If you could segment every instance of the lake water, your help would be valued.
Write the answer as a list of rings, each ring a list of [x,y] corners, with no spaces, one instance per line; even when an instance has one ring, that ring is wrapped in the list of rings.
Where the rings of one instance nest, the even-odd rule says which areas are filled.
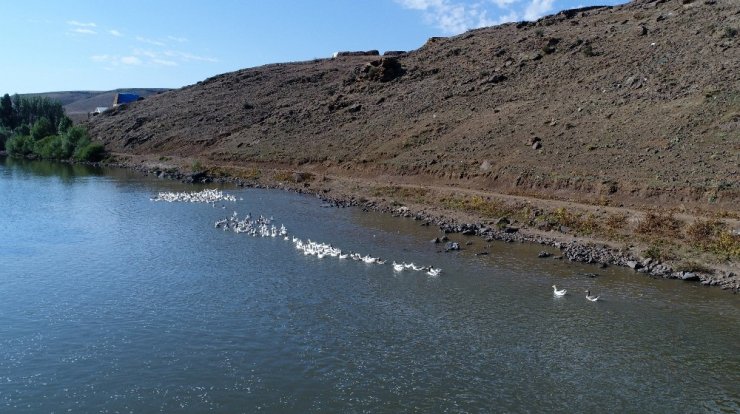
[[[677,281],[654,280],[624,269],[605,269],[535,257],[541,246],[496,243],[460,236],[457,240],[474,242],[460,253],[441,253],[430,241],[439,231],[409,220],[352,209],[324,208],[317,198],[273,190],[221,188],[244,200],[209,204],[152,202],[150,198],[160,191],[191,191],[218,186],[195,186],[145,177],[129,171],[3,159],[0,169],[0,413],[278,412],[283,413],[332,412],[740,412],[740,298],[725,291]],[[442,275],[432,278],[421,272],[394,273],[391,266],[304,255],[282,238],[259,238],[214,229],[214,222],[235,212],[270,215],[294,236],[329,243],[346,250],[442,268]],[[602,295],[603,300],[592,304],[584,299],[585,288]],[[551,284],[570,290],[564,298],[553,298]],[[599,272],[599,278],[583,277],[584,272]],[[488,256],[473,255],[486,249]]]

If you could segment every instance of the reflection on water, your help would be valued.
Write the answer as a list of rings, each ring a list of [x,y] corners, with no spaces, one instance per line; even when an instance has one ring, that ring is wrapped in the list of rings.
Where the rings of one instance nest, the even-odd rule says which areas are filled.
[[[129,171],[5,159],[0,162],[0,318],[0,412],[320,412],[737,412],[740,408],[740,304],[737,296],[685,282],[654,280],[620,268],[597,269],[591,266],[536,258],[541,246],[485,242],[477,238],[457,237],[467,249],[457,253],[442,253],[430,241],[438,232],[414,221],[351,209],[322,208],[318,199],[277,191],[228,189],[243,200],[228,204],[154,203],[149,198],[161,191],[192,191],[217,186],[195,186],[145,177]],[[393,261],[430,264],[445,270],[438,278],[419,272],[394,272],[391,267],[305,255],[283,238],[260,238],[214,229],[214,222],[234,213],[272,216],[290,230],[290,236],[321,241]],[[597,304],[584,300],[586,288],[603,296]],[[552,296],[552,283],[569,290],[562,299]]]
[[[52,162],[37,160],[30,160],[22,158],[0,157],[0,165],[4,166],[6,173],[20,172],[24,174],[32,174],[42,177],[54,177],[58,178],[64,183],[70,183],[76,178],[92,176],[101,176],[105,174],[102,168],[88,165],[57,162]]]

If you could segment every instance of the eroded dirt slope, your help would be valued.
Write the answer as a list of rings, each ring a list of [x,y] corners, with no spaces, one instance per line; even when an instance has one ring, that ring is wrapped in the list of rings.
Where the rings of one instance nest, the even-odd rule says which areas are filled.
[[[636,1],[623,6],[563,12],[531,23],[509,24],[471,31],[453,38],[433,38],[418,49],[396,57],[348,56],[314,61],[268,65],[220,75],[191,86],[157,95],[99,117],[90,124],[91,133],[115,153],[184,157],[202,162],[289,169],[363,178],[394,177],[407,183],[449,185],[494,192],[630,206],[680,206],[710,211],[736,211],[740,193],[739,167],[740,159],[740,3],[736,0]]]

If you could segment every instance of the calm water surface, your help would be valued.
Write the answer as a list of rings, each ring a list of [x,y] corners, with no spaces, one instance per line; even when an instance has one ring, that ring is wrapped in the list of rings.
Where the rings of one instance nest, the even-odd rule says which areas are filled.
[[[605,269],[535,258],[541,247],[484,242],[476,237],[466,251],[446,255],[428,241],[437,235],[436,229],[420,227],[418,222],[348,209],[322,208],[319,199],[278,191],[224,188],[244,200],[220,205],[151,202],[158,191],[191,191],[206,188],[139,176],[133,172],[4,159],[0,165],[0,413],[73,412],[224,412],[667,412],[740,412],[740,299],[737,295],[682,282],[653,280],[622,269]],[[281,239],[255,238],[214,229],[213,222],[235,212],[271,215],[294,235],[369,254],[444,268],[435,279],[418,272],[394,274],[391,267],[305,256]],[[588,303],[581,292],[588,288],[601,294],[604,301]],[[570,290],[565,298],[553,298],[550,286],[555,283]],[[583,272],[600,272],[598,279],[581,276]],[[474,257],[473,252],[488,250],[490,255]]]

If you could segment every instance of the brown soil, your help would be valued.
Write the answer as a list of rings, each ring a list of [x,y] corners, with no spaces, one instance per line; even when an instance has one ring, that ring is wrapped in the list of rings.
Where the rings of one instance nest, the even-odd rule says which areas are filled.
[[[719,218],[731,231],[738,228],[740,145],[740,4],[735,0],[659,0],[564,12],[530,23],[509,24],[471,31],[453,38],[432,38],[418,50],[394,57],[360,56],[271,65],[224,74],[117,109],[94,119],[89,125],[92,134],[114,152],[171,165],[201,164],[248,178],[266,177],[348,196],[375,193],[375,198],[489,219],[503,211],[522,215],[519,221],[533,229],[554,230],[607,239],[618,244],[658,248],[717,266],[733,268],[738,259],[732,251],[709,257],[684,237],[684,229],[699,215]],[[634,235],[646,209],[671,210],[684,227],[673,239],[656,226],[654,234]],[[589,233],[588,220],[609,220],[624,214],[626,222],[614,231],[602,227]],[[529,218],[491,201],[501,199],[507,207],[527,203],[540,212]],[[313,180],[293,179],[295,171],[306,173]],[[407,187],[427,190],[398,191]]]

